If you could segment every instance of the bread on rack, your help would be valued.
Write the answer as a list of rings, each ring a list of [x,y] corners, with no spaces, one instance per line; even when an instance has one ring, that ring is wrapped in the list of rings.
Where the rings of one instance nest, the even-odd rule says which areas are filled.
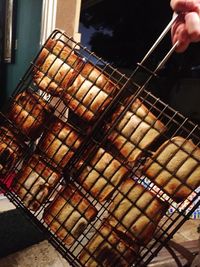
[[[99,69],[89,62],[86,63],[81,57],[76,54],[73,49],[63,42],[50,39],[45,45],[38,57],[35,64],[34,73],[34,80],[37,86],[42,90],[54,96],[60,96],[67,106],[74,112],[85,120],[90,121],[102,111],[106,108],[109,103],[117,88],[117,85],[112,82],[110,78],[104,74]]]
[[[115,84],[109,77],[109,75],[105,75],[105,70],[104,72],[96,66],[94,65],[90,62],[86,62],[82,59],[81,55],[76,54],[75,50],[81,48],[76,46],[72,48],[69,44],[63,41],[59,40],[49,39],[42,50],[37,59],[35,65],[39,67],[43,65],[48,55],[52,54],[59,58],[70,66],[76,70],[81,73],[82,76],[93,83],[100,88],[101,88],[106,92],[110,94],[112,91],[117,89]]]
[[[61,174],[57,172],[54,168],[45,162],[41,156],[34,154],[23,166],[17,176],[15,185],[14,186],[14,190],[20,198],[26,207],[33,211],[37,211],[41,206],[61,179]]]
[[[120,237],[117,233],[113,231],[113,228],[109,224],[103,223],[100,228],[101,229],[96,229],[96,233],[92,238],[81,251],[79,258],[83,266],[88,267],[95,267],[102,266],[109,267],[113,266],[120,267],[129,267],[133,264],[137,257],[138,247],[135,243],[135,246],[130,246],[128,242]]]
[[[17,137],[16,133],[6,126],[1,126],[0,129],[0,175],[6,175],[11,169],[15,167],[16,163],[20,160],[25,146],[24,145],[22,141]],[[3,177],[4,176],[0,177],[3,178]]]
[[[76,65],[80,63],[80,57],[74,53],[76,47],[74,47],[74,52],[73,50],[70,45],[70,44],[66,42],[61,40],[56,40],[51,38],[49,39],[48,39],[44,47],[36,60],[36,66],[41,66],[48,55],[51,53],[65,61],[71,66],[78,66]]]
[[[104,90],[103,91],[110,95],[110,94],[114,94],[119,89],[118,85],[113,82],[110,78],[109,75],[105,75],[105,71],[103,70],[98,69],[97,66],[94,65],[90,62],[86,62],[84,65],[84,66],[81,71],[81,75],[85,78],[90,81],[95,85],[100,88]]]
[[[65,44],[63,41],[59,41],[51,39],[49,39],[40,53],[35,63],[34,74],[34,81],[40,89],[54,96],[56,96],[62,93],[63,89],[67,88],[76,73],[80,68],[82,66],[83,62],[80,57],[77,56],[69,45]]]
[[[90,62],[86,62],[83,66],[79,74],[74,81],[70,87],[65,91],[64,98],[64,102],[68,105],[71,110],[75,112],[78,116],[87,121],[92,121],[104,111],[111,101],[113,97],[119,89],[119,86],[111,80],[110,76],[105,74],[105,72]]]
[[[122,163],[113,157],[110,153],[106,152],[103,148],[99,148],[98,150],[92,158],[89,164],[85,165],[78,178],[77,182],[81,184],[85,190],[90,192],[93,197],[98,198],[100,202],[104,201],[110,197],[114,190],[128,173],[129,171]],[[78,170],[85,161],[81,161],[77,164]]]
[[[184,201],[188,197],[191,192],[197,188],[200,184],[200,148],[195,145],[191,140],[188,140],[180,136],[176,136],[168,140],[163,143],[152,156],[152,157],[147,160],[143,169],[146,176],[171,197],[174,201],[179,202]]]
[[[97,210],[84,196],[77,188],[76,186],[71,184],[67,184],[66,187],[59,192],[52,203],[46,208],[44,213],[43,218],[45,222],[49,227],[64,243],[68,245],[72,245],[77,238],[82,234],[87,227],[90,222],[94,220],[97,214]]]
[[[127,178],[121,185],[118,189],[116,195],[108,208],[108,213],[107,222],[114,228],[119,232],[130,238],[135,242],[136,241],[141,245],[146,245],[152,238],[158,224],[162,218],[165,214],[168,208],[168,204],[161,200],[151,191],[147,190],[143,185],[139,184],[131,178]]]
[[[13,99],[8,114],[9,118],[16,126],[21,132],[22,133],[32,139],[37,139],[40,135],[42,133],[44,124],[47,123],[47,122],[50,117],[49,115],[53,112],[53,108],[40,96],[36,93],[32,91],[31,90],[26,90],[17,94]]]
[[[85,120],[87,121],[91,121],[92,120],[107,107],[111,100],[111,98],[107,92],[93,84],[92,82],[86,79],[81,75],[79,74],[72,84],[69,88],[65,90],[65,92],[63,96],[63,100],[66,105],[79,116]]]
[[[38,147],[44,154],[61,168],[64,168],[75,152],[78,149],[82,142],[82,138],[76,130],[69,123],[65,122],[64,122],[58,118],[55,117],[54,119],[43,134],[39,142]]]
[[[166,129],[164,125],[157,117],[153,115],[147,107],[137,98],[131,105],[129,109],[122,115],[122,113],[126,106],[120,106],[112,116],[111,127],[117,119],[119,120],[114,128],[111,133],[108,137],[108,139],[120,152],[129,162],[133,163],[140,157],[144,150],[148,148]],[[119,119],[120,116],[122,117]]]

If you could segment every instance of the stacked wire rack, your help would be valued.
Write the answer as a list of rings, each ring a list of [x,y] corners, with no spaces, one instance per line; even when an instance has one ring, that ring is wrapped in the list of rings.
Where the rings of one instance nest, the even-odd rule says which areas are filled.
[[[138,69],[128,78],[120,72],[59,30],[55,30],[41,49],[17,87],[8,104],[1,113],[0,135],[0,185],[9,199],[44,232],[51,243],[68,261],[73,266],[147,266],[157,254],[168,242],[199,205],[200,165],[200,128],[156,97],[146,89],[146,84],[156,73],[147,69],[143,62],[137,66],[148,74],[144,83],[138,83],[134,77]],[[11,176],[13,181],[7,186]]]

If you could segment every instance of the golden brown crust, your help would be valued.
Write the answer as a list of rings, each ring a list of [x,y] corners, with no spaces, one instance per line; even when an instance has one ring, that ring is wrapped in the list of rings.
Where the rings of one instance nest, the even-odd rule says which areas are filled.
[[[7,174],[15,165],[22,155],[24,145],[23,144],[21,141],[22,140],[17,139],[16,134],[13,132],[8,128],[4,126],[0,127],[0,174],[3,175]]]
[[[200,168],[199,164],[200,160],[200,150],[191,140],[187,140],[181,136],[177,136],[163,143],[153,155],[152,158],[148,159],[144,167],[144,171],[147,176],[158,186],[164,191],[173,199],[177,202],[184,201],[189,195],[192,191],[200,185]]]
[[[96,218],[97,212],[96,208],[89,203],[89,202],[75,186],[68,184],[65,189],[61,191],[49,207],[46,208],[44,214],[43,218],[46,223],[55,234],[64,242],[68,245],[72,245],[76,239],[80,236],[91,221]]]
[[[117,85],[108,78],[104,73],[91,63],[89,61],[82,66],[81,67],[81,75],[85,78],[89,80],[94,84],[109,94],[113,93],[117,89],[118,91]],[[84,63],[81,58],[72,51],[71,47],[70,47],[63,42],[62,41],[58,41],[51,39],[49,39],[45,46],[47,50],[48,50],[60,58],[65,61],[71,66],[78,66],[81,62],[82,64]],[[42,59],[48,55],[46,54],[38,58],[37,64],[40,65],[42,64]]]
[[[138,241],[142,245],[146,245],[152,238],[156,228],[159,222],[166,212],[168,208],[168,205],[156,197],[156,196],[153,192],[149,191],[143,186],[137,183],[132,179],[129,178],[124,181],[119,188],[119,190],[112,202],[108,210],[110,214],[107,219],[110,225],[112,225],[117,231],[121,232],[126,236]]]
[[[71,48],[64,44],[63,42],[50,39],[42,50],[37,59],[35,64],[34,75],[34,80],[38,87],[42,90],[55,96],[58,96],[63,90],[69,86],[72,80],[77,73],[83,63],[81,59],[73,53]]]
[[[87,121],[93,120],[95,116],[102,112],[110,102],[112,97],[118,88],[112,81],[97,68],[88,62],[86,63],[72,51],[72,49],[62,42],[53,40],[50,39],[42,50],[36,62],[34,81],[40,89],[54,96],[58,96],[61,94],[64,101],[67,106],[80,117]]]
[[[131,107],[122,117],[122,118],[111,133],[108,138],[126,159],[130,162],[135,162],[142,154],[144,149],[148,148],[160,135],[162,133],[166,131],[166,128],[163,123],[154,116],[142,103],[138,98],[133,103]],[[118,118],[125,108],[126,107],[120,106],[113,115],[112,120],[112,124]]]
[[[102,148],[100,148],[97,152],[94,157],[91,161],[89,165],[86,166],[80,174],[78,181],[82,186],[101,202],[104,201],[110,197],[114,190],[128,173],[130,171],[125,167],[116,159]],[[79,162],[78,169],[82,164],[82,162]]]
[[[44,49],[41,51],[46,51],[46,53],[52,52],[51,53],[53,54],[60,57],[63,61],[65,61],[71,66],[77,65],[80,61],[80,58],[73,52],[71,47],[67,45],[63,42],[58,40],[58,41],[53,39],[49,39],[45,45],[46,50]],[[41,65],[45,56],[47,56],[47,54],[45,54],[44,57],[41,54],[38,58],[36,62],[36,64]]]
[[[38,87],[42,90],[54,96],[58,96],[61,92],[62,93],[64,88],[67,88],[74,76],[75,75],[73,70],[69,65],[65,64],[60,60],[59,59],[55,59],[55,56],[51,55],[49,55],[47,59],[45,61],[41,68],[42,71],[37,71],[34,77],[34,80]]]
[[[104,90],[103,91],[109,94],[113,94],[118,90],[119,90],[118,86],[107,77],[102,71],[97,69],[97,67],[88,62],[87,62],[81,71],[81,75],[92,82],[93,83],[100,88]]]
[[[137,257],[138,247],[136,244],[135,247],[131,247],[115,233],[110,225],[104,223],[88,243],[85,248],[81,252],[80,257],[80,262],[86,267],[98,267],[99,265],[107,267],[115,266],[118,267],[130,267],[133,263]]]
[[[74,154],[74,153],[82,143],[82,139],[76,131],[67,123],[65,123],[57,118],[50,124],[50,125],[43,135],[38,145],[38,146],[43,153],[50,159],[62,168],[64,168],[68,162]]]
[[[19,128],[22,133],[33,139],[34,139],[38,138],[41,133],[43,129],[44,123],[48,122],[49,114],[53,113],[53,108],[40,96],[35,93],[28,90],[26,90],[16,95],[16,97],[14,98],[10,108],[9,113],[8,115],[10,120]]]
[[[59,181],[61,177],[61,175],[43,161],[39,155],[34,154],[26,164],[22,168],[17,177],[16,183],[14,187],[15,192],[20,198],[26,207],[34,211],[38,210],[47,198],[53,189]]]
[[[100,113],[107,107],[111,100],[111,99],[108,94],[88,80],[83,77],[83,76],[79,74],[76,78],[71,86],[67,89],[65,91],[63,98],[64,102],[79,116],[88,121],[91,121],[96,116]]]

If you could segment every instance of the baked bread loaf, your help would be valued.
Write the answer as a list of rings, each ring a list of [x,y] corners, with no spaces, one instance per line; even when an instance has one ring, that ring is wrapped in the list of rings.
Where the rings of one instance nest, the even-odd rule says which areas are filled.
[[[36,60],[36,66],[41,66],[45,60],[47,56],[51,53],[57,56],[64,61],[65,61],[71,66],[77,66],[80,62],[80,57],[73,52],[75,51],[72,51],[72,48],[64,42],[60,40],[51,39],[51,38],[46,42],[45,47],[44,47]]]
[[[82,58],[74,53],[72,49],[63,42],[50,39],[45,45],[38,57],[35,64],[34,73],[34,80],[37,86],[42,90],[54,96],[62,95],[62,99],[69,108],[79,116],[80,116],[87,121],[91,121],[95,115],[99,115],[100,112],[104,110],[111,100],[112,97],[117,88],[117,85],[113,83],[110,79],[91,63],[85,63]]]
[[[118,192],[112,201],[110,206],[108,209],[108,213],[110,214],[107,219],[108,223],[114,228],[118,231],[122,233],[126,236],[137,242],[141,245],[146,245],[152,238],[156,228],[159,222],[166,212],[168,208],[168,205],[162,201],[152,192],[148,190],[142,185],[137,183],[132,179],[128,177],[121,185],[118,190]]]
[[[88,267],[97,267],[101,266],[108,267],[114,266],[119,267],[128,267],[132,266],[133,262],[136,260],[138,251],[138,246],[132,247],[124,240],[118,236],[116,232],[113,231],[112,227],[108,224],[103,223],[96,233],[81,252],[79,259],[83,266]]]
[[[74,76],[80,68],[82,66],[83,62],[80,57],[74,54],[71,48],[65,44],[61,41],[57,41],[52,39],[49,39],[42,50],[37,59],[35,64],[34,73],[34,81],[40,89],[54,96],[58,96],[61,92],[62,94],[63,89],[67,88]]]
[[[120,152],[130,163],[134,163],[141,155],[143,152],[143,150],[148,148],[150,144],[152,144],[166,129],[163,123],[154,116],[142,102],[137,98],[130,107],[130,108],[122,117],[120,121],[116,125],[114,129],[108,137],[108,139]],[[111,126],[114,122],[118,118],[125,108],[124,106],[120,106],[112,116]]]
[[[39,149],[46,155],[46,157],[50,159],[55,163],[61,168],[64,168],[75,152],[81,144],[82,143],[82,139],[78,133],[72,126],[67,123],[62,121],[57,118],[55,118],[51,123],[48,128],[44,133],[41,138],[38,145]]]
[[[188,140],[180,136],[175,136],[169,140],[165,141],[158,149],[153,155],[152,157],[148,159],[143,169],[146,176],[171,197],[174,201],[179,202],[184,201],[189,195],[192,191],[200,185],[200,148],[195,145],[191,140]]]
[[[47,123],[50,117],[49,115],[53,112],[53,109],[42,97],[35,93],[30,90],[26,90],[16,95],[11,104],[11,106],[8,113],[9,118],[18,128],[21,132],[27,136],[32,139],[37,139],[41,134],[43,130],[43,126]]]
[[[50,53],[56,56],[73,68],[81,73],[82,76],[90,81],[100,88],[101,88],[106,92],[110,94],[111,93],[115,90],[116,90],[116,84],[115,84],[100,70],[94,65],[92,63],[88,62],[85,63],[81,58],[81,57],[74,53],[74,52],[70,46],[61,41],[52,39],[49,39],[45,45],[45,46],[36,61],[36,66],[40,67],[41,66],[43,65],[45,60]]]
[[[89,202],[75,186],[69,183],[64,189],[60,191],[51,204],[46,208],[43,216],[44,220],[49,227],[64,243],[68,245],[72,245],[77,238],[81,235],[91,221],[95,219],[97,212],[96,208]]]
[[[104,150],[103,148],[99,148],[97,152],[94,156],[90,163],[84,167],[84,168],[81,172],[77,181],[82,185],[85,190],[90,192],[95,198],[99,199],[100,202],[104,201],[110,197],[114,190],[128,173],[130,171],[125,167],[116,159],[109,153]],[[84,161],[80,161],[77,166],[80,168]]]
[[[119,88],[109,77],[104,74],[104,73],[91,63],[87,61],[81,71],[81,75],[85,78],[90,81],[95,85],[100,88],[104,90],[103,91],[110,95],[110,94],[114,94]]]
[[[11,129],[5,126],[1,126],[0,129],[0,175],[6,175],[16,164],[21,158],[23,152],[24,146],[22,142]],[[3,178],[3,177],[4,176],[0,177]]]
[[[14,190],[20,198],[26,207],[33,211],[37,211],[47,198],[50,194],[52,190],[58,183],[61,178],[61,174],[54,170],[54,168],[49,165],[38,155],[34,154],[27,163],[24,163],[24,165],[18,174],[14,188]]]
[[[104,91],[100,88],[95,85],[93,85],[90,81],[86,79],[81,75],[79,74],[77,78],[75,79],[73,83],[69,88],[65,90],[65,92],[63,96],[63,100],[67,106],[79,116],[83,118],[84,120],[89,121],[93,120],[95,116],[99,115],[100,112],[104,110],[111,100],[111,97],[109,97],[108,93]]]

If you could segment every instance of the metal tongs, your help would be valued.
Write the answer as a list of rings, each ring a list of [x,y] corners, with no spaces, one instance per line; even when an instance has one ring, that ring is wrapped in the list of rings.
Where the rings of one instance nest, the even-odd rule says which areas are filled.
[[[157,72],[163,67],[175,50],[178,45],[179,41],[176,41],[176,42],[166,54],[153,71],[147,67],[146,68],[144,64],[150,56],[158,46],[171,29],[172,26],[179,16],[179,14],[175,13],[174,14],[171,20],[163,31],[155,42],[149,50],[141,61],[142,62],[137,63],[137,65],[138,65],[129,78],[133,79],[135,74],[138,72],[139,68],[142,68],[146,70],[150,75],[148,79],[144,83],[142,86],[139,86],[139,89],[137,93],[135,94],[137,95],[144,89],[153,76],[157,76]]]
[[[141,64],[142,65],[146,60],[153,52],[155,49],[160,43],[166,35],[170,30],[173,24],[177,19],[179,15],[176,13],[175,12],[173,17],[161,34],[150,49],[139,64]],[[165,56],[161,62],[160,62],[155,70],[155,72],[159,70],[167,61],[171,55],[172,55],[176,48],[179,42],[178,40],[172,47],[169,51]]]

